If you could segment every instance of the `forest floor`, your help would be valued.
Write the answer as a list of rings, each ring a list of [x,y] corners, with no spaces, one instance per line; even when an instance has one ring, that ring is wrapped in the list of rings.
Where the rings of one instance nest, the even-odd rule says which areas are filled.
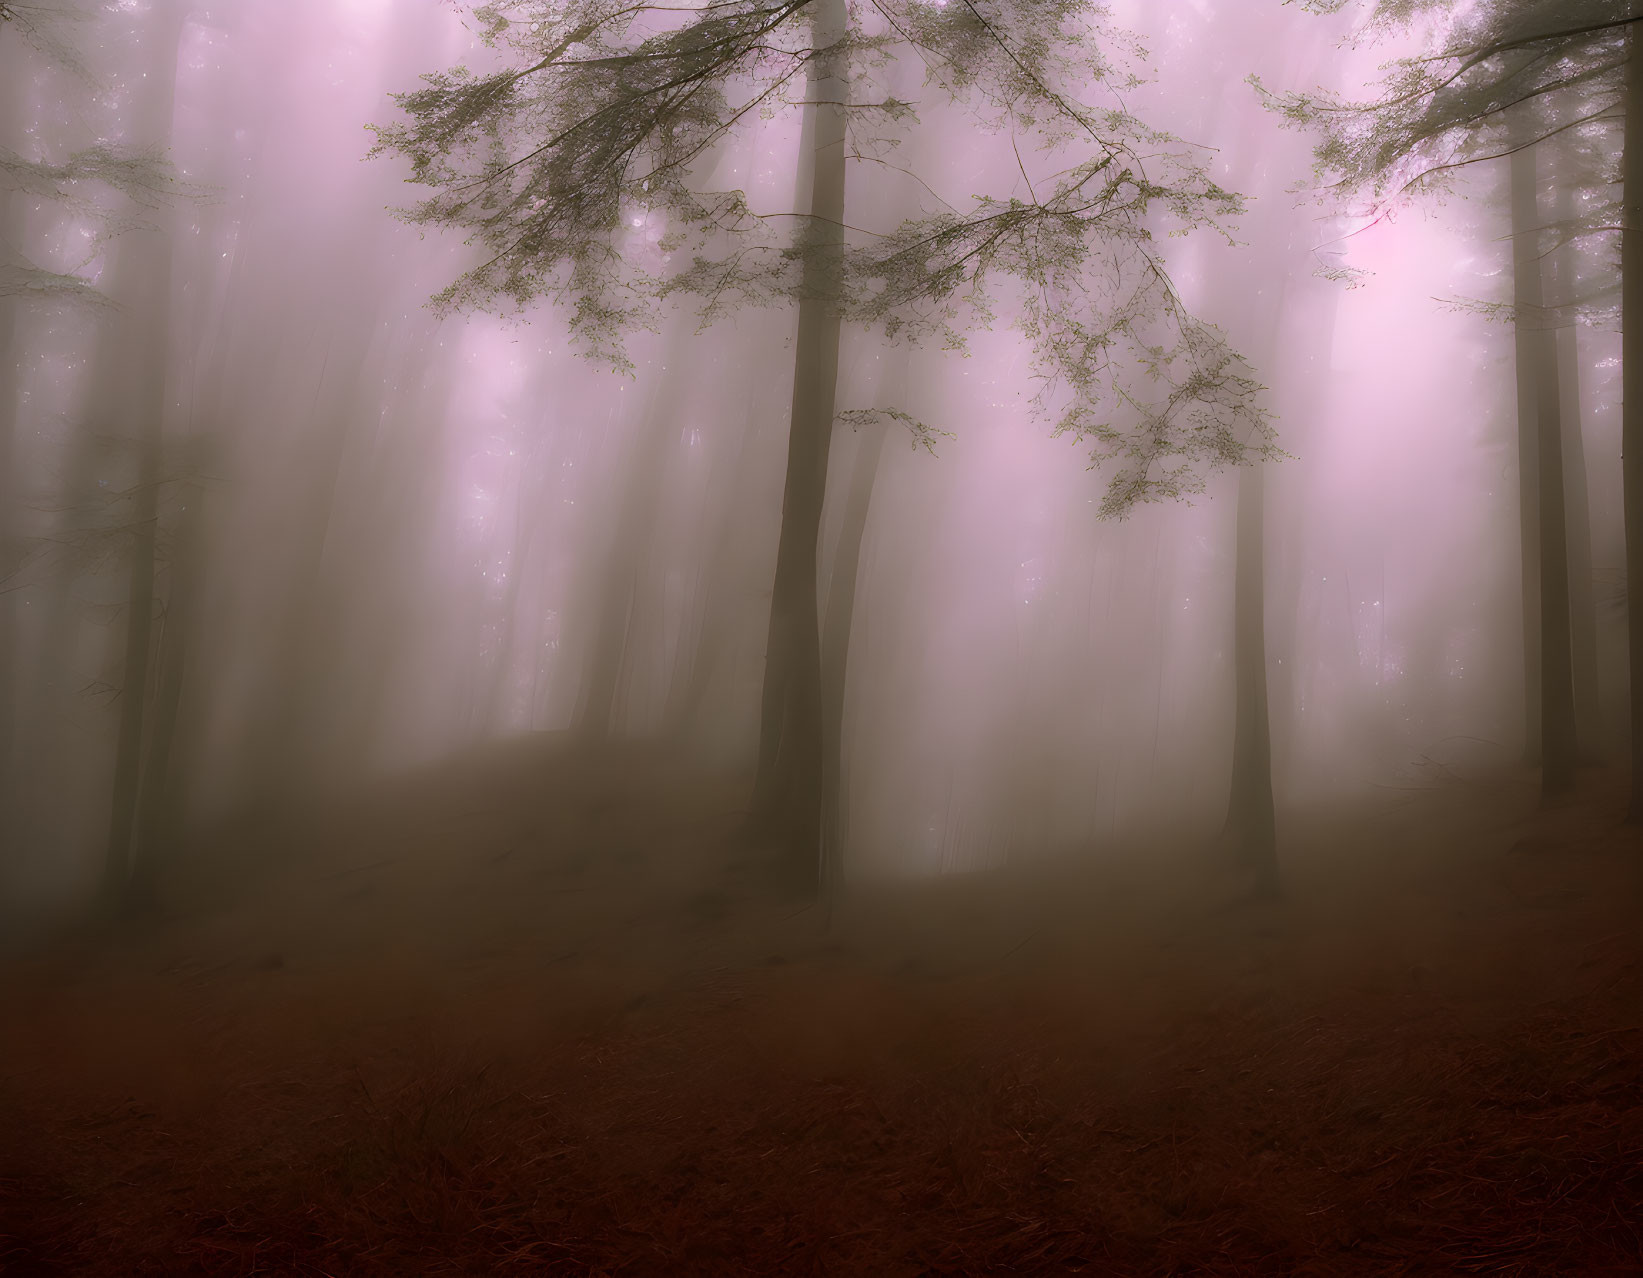
[[[591,764],[538,741],[275,822],[224,828],[171,878],[160,917],[66,934],[0,962],[0,1272],[9,1275],[741,1275],[1643,1273],[1643,839],[1619,827],[1620,792],[1598,775],[1567,803],[1537,814],[1528,776],[1438,785],[1353,809],[1291,814],[1284,821],[1285,899],[1243,906],[1205,852],[1139,856],[1100,869],[854,889],[827,904],[786,897],[733,867],[736,790],[643,755]]]

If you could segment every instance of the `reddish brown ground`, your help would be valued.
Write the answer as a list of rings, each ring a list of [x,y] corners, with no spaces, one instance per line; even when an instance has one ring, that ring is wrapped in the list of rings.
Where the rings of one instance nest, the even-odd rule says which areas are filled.
[[[1616,796],[1600,779],[1559,811],[1533,818],[1525,780],[1438,788],[1364,810],[1299,816],[1288,823],[1289,896],[1281,905],[1227,908],[1228,883],[1201,860],[1153,857],[1150,868],[857,893],[830,908],[782,898],[720,869],[731,804],[725,792],[639,760],[597,770],[523,750],[296,821],[214,838],[208,865],[173,882],[167,918],[59,942],[0,968],[0,1270],[9,1275],[679,1275],[1643,1273],[1643,1059],[1638,952],[1643,840],[1615,828]]]

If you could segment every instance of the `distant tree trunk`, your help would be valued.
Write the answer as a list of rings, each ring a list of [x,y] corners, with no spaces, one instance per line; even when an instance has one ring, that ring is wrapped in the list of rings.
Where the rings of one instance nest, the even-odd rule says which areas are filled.
[[[677,738],[688,732],[698,718],[715,672],[723,661],[727,630],[731,629],[729,608],[721,604],[721,596],[730,597],[734,588],[737,534],[740,527],[733,495],[744,490],[754,430],[751,412],[732,457],[723,462],[710,483],[705,505],[713,522],[713,530],[707,536],[707,563],[700,575],[693,610],[693,637],[688,643],[683,632],[664,719],[667,733]]]
[[[1540,478],[1536,375],[1537,365],[1519,293],[1514,356],[1516,387],[1519,523],[1524,716],[1524,763],[1537,767],[1542,761],[1542,708],[1541,591]],[[1533,207],[1532,174],[1528,225],[1520,224],[1517,168],[1526,152],[1513,156],[1513,200],[1514,266],[1521,271],[1523,255],[1515,250],[1524,243],[1530,247],[1529,260],[1533,265]]]
[[[1571,323],[1559,328],[1557,335],[1568,523],[1570,617],[1573,692],[1580,757],[1597,762],[1606,753],[1599,666],[1591,526],[1581,406],[1579,336],[1577,326]]]
[[[817,587],[817,550],[836,400],[841,323],[836,303],[843,237],[848,60],[840,46],[848,32],[845,0],[818,0],[812,11],[813,56],[807,80],[813,131],[809,161],[813,180],[808,218],[800,237],[806,248],[797,331],[789,445],[762,697],[759,759],[752,806],[755,829],[779,842],[795,880],[812,888],[819,883],[823,741]]]
[[[125,901],[131,888],[137,807],[144,760],[144,737],[154,625],[156,550],[160,484],[163,480],[165,385],[169,325],[172,242],[168,227],[128,230],[120,243],[115,295],[128,309],[116,326],[112,376],[99,409],[112,421],[123,419],[139,453],[133,503],[121,698],[104,875],[105,893],[111,902]],[[156,11],[150,36],[157,56],[146,79],[147,91],[137,104],[134,131],[139,144],[166,149],[170,140],[179,41],[187,9],[183,0],[173,0]]]
[[[162,860],[171,854],[180,831],[183,802],[183,777],[176,764],[186,672],[195,619],[203,493],[199,485],[191,482],[183,488],[177,522],[178,530],[170,566],[170,579],[158,644],[158,671],[147,751],[142,768],[132,852],[131,895],[136,902],[153,901]]]
[[[352,313],[333,316],[315,393],[316,408],[311,427],[319,437],[303,476],[304,486],[292,494],[291,540],[295,543],[289,587],[278,608],[279,634],[262,682],[253,730],[255,745],[246,755],[247,789],[256,805],[274,811],[315,782],[321,759],[314,748],[316,729],[334,710],[326,693],[327,661],[336,648],[345,600],[328,570],[337,555],[338,496],[350,452],[361,424],[371,418],[365,407],[366,371],[374,359],[369,335],[379,331],[378,317],[367,304]],[[328,375],[341,381],[331,402],[324,400]],[[372,297],[368,281],[361,284],[362,297]]]
[[[16,432],[19,387],[17,373],[21,357],[16,344],[18,302],[0,298],[0,844],[5,844],[11,817],[19,747],[17,705],[19,686],[18,592],[9,578],[22,567],[21,531],[17,514],[23,495],[17,480],[19,472]],[[0,192],[0,259],[18,249],[20,200],[13,192]],[[0,116],[7,112],[21,95],[9,81],[0,86]]]
[[[473,726],[480,734],[493,731],[506,714],[504,699],[518,644],[518,601],[521,583],[530,564],[529,548],[530,538],[525,528],[524,514],[526,503],[519,486],[523,481],[516,481],[513,528],[509,541],[506,586],[497,610],[499,633],[498,650],[485,683],[485,689],[479,701],[478,720]]]
[[[1572,317],[1560,324],[1555,335],[1566,497],[1573,693],[1580,758],[1593,761],[1602,759],[1607,745],[1601,695],[1591,527],[1582,408],[1579,326]],[[1557,250],[1552,261],[1557,303],[1570,306],[1580,293],[1578,245],[1572,241]],[[1559,182],[1556,221],[1561,227],[1577,217],[1577,182]]]
[[[1528,382],[1535,425],[1538,513],[1540,692],[1540,753],[1543,794],[1552,795],[1571,786],[1577,755],[1573,686],[1561,408],[1555,331],[1547,323],[1543,300],[1542,267],[1536,231],[1542,226],[1537,201],[1536,147],[1520,147],[1511,158],[1514,282],[1520,395]]]
[[[856,455],[829,581],[821,644],[823,715],[823,788],[821,818],[821,874],[828,883],[841,881],[846,810],[843,783],[842,733],[848,663],[862,548],[888,425],[869,425]]]
[[[1265,897],[1279,892],[1266,661],[1264,565],[1265,558],[1263,462],[1241,467],[1238,479],[1235,602],[1235,647],[1236,711],[1232,778],[1226,828],[1244,865],[1255,873],[1255,890]]]
[[[1258,460],[1239,468],[1235,549],[1234,622],[1235,717],[1232,767],[1224,834],[1245,870],[1252,874],[1252,888],[1258,897],[1275,898],[1282,892],[1277,853],[1266,620],[1266,551],[1265,538],[1266,464]],[[1223,274],[1219,285],[1229,302],[1229,312],[1244,317],[1250,340],[1245,353],[1255,367],[1275,368],[1279,359],[1283,322],[1291,289],[1284,272],[1300,250],[1293,227],[1286,236],[1272,236],[1241,254],[1241,265]],[[1220,142],[1229,173],[1243,174],[1246,181],[1265,186],[1277,166],[1263,162],[1262,148],[1272,145],[1250,134],[1233,134]],[[1311,82],[1325,54],[1323,44],[1315,40],[1291,47],[1287,71],[1291,82]],[[1322,339],[1318,348],[1327,354],[1331,343]],[[1222,20],[1236,23],[1230,9]]]
[[[1631,824],[1643,824],[1643,32],[1636,23],[1631,30],[1628,62],[1623,185],[1622,283],[1623,297],[1623,401],[1622,438],[1628,642],[1631,791],[1628,819]]]
[[[601,564],[597,584],[599,607],[587,669],[572,721],[573,732],[587,740],[602,741],[613,731],[622,676],[631,645],[631,629],[646,548],[650,542],[663,489],[671,438],[678,428],[683,357],[676,341],[667,343],[668,363],[645,404],[614,526],[608,555]]]

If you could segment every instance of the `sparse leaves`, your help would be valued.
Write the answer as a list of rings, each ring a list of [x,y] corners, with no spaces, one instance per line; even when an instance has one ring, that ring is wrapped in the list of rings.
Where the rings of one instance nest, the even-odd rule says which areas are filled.
[[[1402,201],[1445,191],[1459,170],[1555,135],[1572,134],[1577,142],[1616,128],[1626,30],[1633,19],[1633,0],[1486,0],[1459,13],[1449,0],[1378,0],[1365,27],[1371,34],[1428,21],[1429,51],[1390,63],[1378,97],[1358,103],[1327,92],[1272,92],[1253,80],[1266,105],[1291,125],[1317,131],[1316,172],[1329,198],[1361,199],[1365,216],[1373,216]],[[1534,113],[1527,140],[1510,134],[1525,112]],[[1310,6],[1335,10],[1341,4]]]
[[[992,324],[1007,304],[1037,352],[1039,407],[1120,469],[1106,501],[1109,515],[1200,488],[1204,470],[1271,453],[1271,431],[1247,372],[1217,331],[1192,319],[1175,295],[1152,244],[1156,229],[1220,225],[1242,210],[1237,197],[1215,185],[1192,149],[1129,115],[1116,91],[1132,85],[1139,50],[1088,0],[851,0],[851,32],[828,50],[811,48],[810,0],[715,0],[686,8],[605,0],[497,0],[474,10],[483,38],[508,51],[512,66],[480,74],[460,68],[426,77],[423,87],[395,98],[405,118],[377,128],[376,153],[400,153],[432,195],[406,212],[414,222],[463,229],[483,258],[435,299],[439,307],[520,310],[541,297],[560,304],[582,349],[623,368],[622,334],[646,322],[659,298],[689,292],[708,323],[735,309],[819,295],[848,319],[894,338],[964,349],[966,332]],[[917,119],[913,104],[872,88],[872,75],[898,55],[922,60],[931,90],[987,125],[1072,154],[1068,168],[1028,198],[985,196],[887,231],[849,231],[842,254],[804,225],[755,217],[741,191],[715,189],[707,177],[715,151],[743,123],[795,101],[812,58],[844,58],[851,66],[850,140],[858,158],[877,161]],[[894,409],[886,412],[928,447],[934,433]]]

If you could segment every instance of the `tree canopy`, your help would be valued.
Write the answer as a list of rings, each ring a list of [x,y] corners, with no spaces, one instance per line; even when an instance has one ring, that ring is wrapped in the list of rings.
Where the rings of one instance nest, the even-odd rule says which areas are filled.
[[[396,98],[405,119],[377,127],[377,153],[402,153],[431,195],[405,212],[415,222],[466,230],[483,257],[436,297],[443,308],[519,310],[544,297],[567,308],[573,337],[587,353],[624,365],[623,334],[649,322],[661,297],[694,294],[706,322],[735,309],[791,301],[816,284],[810,241],[783,219],[755,212],[744,193],[705,180],[711,154],[741,127],[795,105],[809,63],[820,57],[848,59],[850,159],[882,162],[929,104],[901,101],[885,89],[883,71],[901,56],[920,59],[932,97],[968,111],[974,121],[1067,157],[1053,177],[1022,194],[988,194],[890,228],[848,227],[845,251],[830,258],[825,288],[843,317],[894,338],[963,348],[968,327],[991,324],[1006,301],[1037,352],[1041,408],[1055,415],[1055,429],[1089,442],[1095,463],[1116,462],[1103,503],[1107,515],[1200,489],[1207,471],[1273,451],[1256,381],[1220,333],[1187,311],[1166,272],[1156,237],[1162,229],[1222,228],[1241,212],[1241,200],[1212,181],[1199,151],[1147,126],[1122,105],[1140,52],[1090,0],[851,0],[848,32],[838,44],[817,48],[809,25],[814,0],[716,0],[687,8],[612,0],[516,0],[475,9],[481,35],[504,64],[481,73],[459,66]],[[644,224],[666,227],[651,252],[626,232]]]
[[[1335,196],[1367,198],[1369,212],[1379,213],[1398,201],[1444,190],[1461,169],[1570,133],[1569,142],[1587,145],[1613,131],[1622,119],[1627,30],[1635,20],[1635,0],[1487,0],[1460,10],[1449,0],[1376,0],[1362,29],[1366,37],[1380,36],[1418,22],[1429,24],[1426,50],[1390,63],[1377,96],[1361,102],[1317,90],[1265,93],[1268,103],[1294,125],[1318,131],[1317,172]],[[1615,229],[1596,219],[1568,231],[1576,235]],[[1341,10],[1349,0],[1313,0],[1310,9]],[[1619,183],[1618,164],[1607,180]]]

